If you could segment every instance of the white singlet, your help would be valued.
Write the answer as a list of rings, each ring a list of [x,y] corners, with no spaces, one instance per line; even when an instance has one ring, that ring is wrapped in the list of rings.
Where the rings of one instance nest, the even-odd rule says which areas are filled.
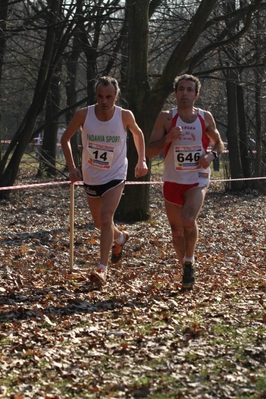
[[[128,161],[126,156],[127,146],[126,142],[127,138],[127,133],[123,126],[122,115],[122,108],[115,105],[115,110],[112,118],[107,121],[101,121],[96,118],[95,111],[95,104],[88,107],[86,118],[83,127],[81,128],[83,149],[82,156],[82,170],[84,183],[91,185],[101,185],[109,182],[113,180],[125,180],[127,173]]]
[[[209,184],[210,176],[210,168],[204,169],[199,166],[199,159],[201,155],[205,154],[210,140],[206,133],[206,127],[204,117],[204,111],[198,108],[198,114],[196,120],[192,123],[186,123],[179,117],[178,113],[172,118],[172,122],[169,131],[176,126],[180,126],[182,129],[182,138],[174,140],[166,147],[164,155],[164,164],[163,181],[172,182],[182,184],[191,184],[198,183],[201,187]]]

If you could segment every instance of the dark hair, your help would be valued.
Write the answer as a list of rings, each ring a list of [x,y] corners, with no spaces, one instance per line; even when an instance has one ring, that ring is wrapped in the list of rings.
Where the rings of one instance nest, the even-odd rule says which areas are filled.
[[[113,85],[115,89],[115,93],[118,95],[120,92],[120,90],[118,82],[116,79],[110,76],[105,76],[98,78],[98,79],[95,84],[95,92],[96,92],[98,85],[101,84],[105,86],[109,86],[107,85],[111,84]]]
[[[178,76],[175,78],[173,86],[176,93],[178,85],[181,80],[186,80],[191,81],[195,83],[195,90],[197,95],[200,92],[201,84],[198,78],[193,75],[188,74],[185,74]]]

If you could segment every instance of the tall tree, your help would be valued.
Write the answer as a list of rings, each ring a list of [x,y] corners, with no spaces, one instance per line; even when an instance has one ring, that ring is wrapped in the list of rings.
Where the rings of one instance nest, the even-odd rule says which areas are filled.
[[[141,126],[144,128],[141,117],[144,113],[143,107],[145,94],[150,91],[148,77],[148,56],[149,34],[149,0],[127,0],[126,5],[127,11],[129,35],[128,46],[129,50],[128,63],[127,78],[125,90],[125,95],[131,110],[132,110]],[[133,185],[126,185],[125,190],[125,194],[122,198],[116,213],[116,218],[124,220],[136,220],[149,218],[149,190],[148,185],[138,185],[137,191]],[[138,159],[137,153],[133,141],[132,135],[128,136],[128,153],[129,161],[131,166],[128,171],[127,179],[130,181],[135,181],[134,169]],[[147,51],[139,51],[140,47]]]
[[[227,124],[227,139],[228,143],[231,177],[234,179],[243,177],[241,163],[238,119],[237,117],[238,113],[237,100],[238,99],[237,92],[238,75],[237,70],[230,68],[237,58],[237,48],[230,46],[226,50],[228,56],[227,64],[229,69],[224,72],[227,78],[226,84],[227,100],[228,126]],[[231,13],[235,11],[235,0],[230,0],[225,3],[224,7],[227,14]],[[233,28],[230,24],[230,21],[226,21],[226,24],[229,38],[235,35],[238,30],[236,24]],[[242,180],[234,180],[231,184],[234,190],[242,189],[244,185]]]
[[[53,116],[58,114],[60,109],[60,74],[62,71],[62,63],[60,59],[55,69],[55,72],[52,77],[49,91],[47,95],[45,111],[45,120],[46,120],[51,122],[45,126],[44,130],[42,146],[41,150],[40,163],[38,173],[39,177],[45,174],[49,176],[56,176],[56,151],[57,137],[58,123],[58,119]]]
[[[59,0],[49,0],[45,12],[47,20],[47,29],[44,47],[33,97],[32,102],[24,118],[16,132],[1,161],[0,162],[0,182],[1,186],[12,186],[16,178],[20,162],[20,161],[31,138],[37,118],[42,110],[50,88],[50,84],[56,68],[58,59],[59,59],[65,47],[65,37],[61,40],[60,45],[55,48],[56,39],[57,24],[59,21],[61,1]],[[2,196],[6,196],[7,192],[1,192]],[[70,33],[67,32],[65,36]]]
[[[263,80],[263,71],[261,67],[260,68],[256,68],[255,73],[255,108],[256,130],[256,176],[261,176],[262,168],[262,126],[261,107],[261,103],[262,93],[261,89]],[[257,28],[256,33],[256,49],[255,54],[256,60],[258,64],[262,64],[263,60],[261,56],[261,50],[264,45],[264,42],[262,38],[262,28],[263,30],[262,18],[258,13],[256,16],[256,24]],[[256,185],[258,188],[258,183]]]
[[[4,0],[1,2],[0,9],[0,83],[1,81],[3,64],[6,45],[6,22],[8,11],[8,0]],[[1,122],[1,111],[0,113],[0,124]],[[0,160],[1,158],[1,153],[0,155]],[[0,91],[0,95],[1,97],[1,93]]]

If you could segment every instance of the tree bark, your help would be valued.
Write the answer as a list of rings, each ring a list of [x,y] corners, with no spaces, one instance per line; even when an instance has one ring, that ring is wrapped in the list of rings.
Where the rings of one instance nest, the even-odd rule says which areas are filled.
[[[56,149],[57,141],[58,119],[53,118],[54,115],[58,114],[60,107],[60,75],[62,68],[62,63],[61,59],[56,68],[55,73],[52,78],[51,83],[50,90],[47,97],[46,105],[45,120],[52,121],[49,125],[45,127],[44,131],[39,168],[38,175],[56,176]]]
[[[242,167],[243,175],[246,179],[250,177],[250,161],[248,147],[248,141],[246,123],[245,107],[244,100],[244,92],[243,87],[241,84],[237,84],[236,88],[237,92],[237,99],[238,121],[239,131],[240,149],[241,163]],[[247,187],[249,185],[248,181],[247,183]]]
[[[3,0],[1,1],[0,14],[0,82],[1,80],[2,73],[3,61],[5,52],[6,44],[6,20],[8,12],[8,0]]]
[[[261,109],[261,101],[262,95],[261,90],[263,78],[262,80],[262,71],[259,67],[255,72],[255,101],[256,131],[256,162],[255,166],[256,176],[262,176],[262,130]],[[261,34],[262,26],[262,22],[261,17],[258,13],[256,17],[257,22],[256,26],[257,26],[256,34],[257,38],[256,43],[257,43],[256,50],[256,57],[258,62],[262,61],[261,60],[261,50],[263,46],[263,40]],[[257,185],[258,189],[261,184],[258,180]]]
[[[0,83],[2,79],[2,75],[3,61],[5,52],[6,44],[6,20],[8,12],[8,0],[4,0],[1,2],[0,13]],[[0,113],[0,124],[1,122],[1,111]],[[1,158],[1,151],[0,153],[0,160]],[[1,93],[0,91],[0,95],[1,97]],[[1,149],[1,144],[0,147]]]
[[[144,99],[145,93],[149,91],[148,76],[148,52],[149,30],[149,0],[127,0],[128,24],[129,28],[128,47],[129,48],[127,82],[125,91],[125,95],[128,102],[129,107],[134,114],[138,123],[140,123],[139,116],[144,110]],[[124,194],[115,215],[116,219],[130,222],[138,220],[146,220],[150,217],[149,208],[149,189],[148,184],[135,185],[131,184],[125,186]],[[148,178],[136,179],[134,175],[135,166],[138,160],[137,152],[136,152],[132,135],[129,132],[128,137],[127,153],[129,164],[127,180],[131,182],[137,181],[147,181]]]
[[[228,145],[229,153],[229,159],[231,175],[231,179],[237,179],[243,177],[241,165],[239,144],[238,135],[237,110],[236,85],[234,82],[236,76],[228,76],[228,80],[226,84],[227,94],[228,123],[227,134]],[[243,181],[240,180],[231,182],[231,190],[241,190],[244,186]]]
[[[151,90],[149,83],[148,69],[149,33],[149,17],[150,15],[149,0],[127,0],[126,5],[128,16],[128,24],[129,28],[128,41],[128,63],[127,84],[125,90],[125,96],[127,100],[128,107],[132,110],[136,118],[137,122],[144,132],[146,144],[148,142],[156,117],[161,110],[165,101],[173,90],[173,82],[176,75],[182,72],[188,55],[204,29],[207,20],[217,1],[218,0],[202,0],[187,30],[184,34],[166,63],[161,75]],[[130,222],[148,219],[150,214],[149,207],[149,186],[150,170],[148,175],[137,181],[146,181],[147,184],[136,185],[134,184],[125,186],[125,195],[123,196],[115,216],[118,221],[125,221]],[[129,166],[127,180],[135,182],[134,171],[137,160],[137,156],[131,135],[129,133],[128,146],[128,152]],[[158,5],[158,1],[152,3]]]

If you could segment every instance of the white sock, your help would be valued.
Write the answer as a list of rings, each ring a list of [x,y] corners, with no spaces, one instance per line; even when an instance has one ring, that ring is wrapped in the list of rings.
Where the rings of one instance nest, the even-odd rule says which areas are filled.
[[[98,269],[104,270],[105,273],[107,273],[107,266],[103,265],[104,264],[99,264],[97,269],[100,270]]]
[[[190,258],[185,256],[183,260],[184,264],[186,262],[192,262],[193,264],[194,260],[194,257],[192,257]]]
[[[116,244],[120,245],[124,244],[125,238],[123,232],[120,232],[120,234],[116,240],[115,241]]]

